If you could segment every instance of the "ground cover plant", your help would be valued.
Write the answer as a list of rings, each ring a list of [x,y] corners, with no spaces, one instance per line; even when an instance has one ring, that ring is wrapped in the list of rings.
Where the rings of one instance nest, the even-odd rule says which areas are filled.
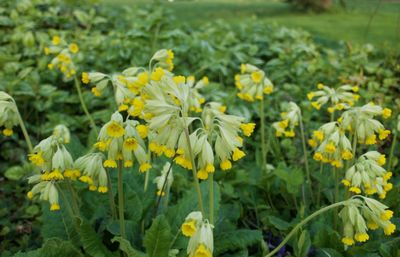
[[[0,78],[1,174],[0,249],[2,256],[312,256],[395,256],[399,254],[398,229],[399,225],[398,136],[400,129],[399,73],[398,56],[370,45],[339,44],[334,49],[317,43],[310,33],[256,21],[233,24],[219,21],[196,28],[178,23],[171,12],[160,6],[148,5],[134,10],[120,6],[82,4],[54,1],[24,1],[4,1],[0,9],[0,28],[4,36],[0,39]]]

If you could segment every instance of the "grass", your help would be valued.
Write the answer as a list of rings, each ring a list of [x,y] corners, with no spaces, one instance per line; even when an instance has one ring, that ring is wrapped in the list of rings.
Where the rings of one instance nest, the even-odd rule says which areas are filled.
[[[335,41],[342,40],[347,42],[362,43],[371,43],[381,48],[386,49],[396,50],[400,49],[400,1],[390,0],[359,0],[347,1],[347,9],[343,10],[335,6],[329,12],[318,14],[317,13],[296,11],[289,4],[279,1],[267,0],[193,0],[179,1],[175,0],[175,2],[161,1],[162,5],[173,11],[181,22],[189,23],[195,26],[200,26],[205,22],[213,21],[217,19],[222,19],[233,24],[255,19],[290,27],[296,27],[306,29],[312,33],[318,38],[322,38],[326,41]],[[142,0],[102,0],[102,2],[112,4],[116,3],[129,5],[134,7],[149,2]]]

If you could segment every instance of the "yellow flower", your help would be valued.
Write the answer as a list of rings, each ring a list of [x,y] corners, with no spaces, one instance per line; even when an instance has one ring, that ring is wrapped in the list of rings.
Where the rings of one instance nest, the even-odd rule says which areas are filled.
[[[232,163],[228,160],[227,159],[223,161],[220,163],[220,168],[223,170],[228,170],[232,168]]]
[[[93,182],[92,178],[91,178],[88,176],[81,176],[79,179],[81,182],[89,184],[93,184]]]
[[[350,181],[345,179],[344,179],[341,181],[343,185],[348,187],[349,186],[351,185]]]
[[[323,158],[322,154],[320,152],[316,152],[315,154],[314,152],[313,159],[317,161],[321,161]]]
[[[49,70],[52,70],[54,67],[55,66],[51,63],[50,62],[47,66]]]
[[[356,233],[354,237],[356,241],[361,242],[366,242],[369,238],[368,234],[364,232],[365,233]]]
[[[222,105],[219,107],[219,111],[222,113],[226,113],[225,112],[227,108],[226,106]]]
[[[108,188],[104,186],[99,186],[98,189],[99,194],[100,193],[104,193],[108,192]]]
[[[293,130],[289,130],[291,131],[285,131],[285,137],[294,137],[295,135],[295,131]]]
[[[197,177],[202,180],[206,180],[208,177],[208,172],[206,170],[200,169],[197,173]]]
[[[347,160],[349,160],[353,158],[353,156],[352,152],[348,150],[344,150],[341,154],[342,159]]]
[[[117,166],[117,164],[115,160],[108,159],[104,161],[103,166],[105,167],[112,168],[116,168]]]
[[[386,119],[390,118],[391,114],[392,114],[392,110],[388,108],[384,108],[382,112],[382,115],[384,119]]]
[[[357,86],[353,86],[352,89],[353,92],[358,92],[359,91],[359,87]]]
[[[49,55],[50,53],[51,52],[49,47],[45,47],[44,50],[45,55]]]
[[[207,173],[213,173],[215,170],[215,168],[213,164],[207,164],[205,170]]]
[[[325,86],[321,83],[318,83],[317,86],[318,89],[322,90],[324,87]]]
[[[89,185],[89,190],[92,191],[96,191],[97,190],[97,186],[93,185]]]
[[[141,138],[146,138],[148,134],[148,127],[145,125],[139,124],[141,125],[138,125],[137,124],[136,129],[138,133]]]
[[[266,94],[271,94],[273,91],[273,86],[266,86],[265,88],[264,86],[263,93]]]
[[[126,111],[129,107],[129,106],[125,104],[121,104],[118,108],[118,111],[121,112]]]
[[[151,164],[147,163],[144,163],[140,165],[139,170],[141,172],[145,172],[151,168],[152,167]]]
[[[233,152],[232,158],[234,162],[235,161],[236,161],[244,157],[246,154],[238,148],[235,148]]]
[[[354,244],[356,242],[351,238],[347,237],[343,237],[345,238],[342,238],[342,243],[344,243],[346,245],[350,246]]]
[[[279,127],[283,129],[287,128],[289,123],[289,120],[287,119],[280,121],[278,124]]]
[[[255,71],[251,73],[251,78],[254,83],[260,83],[262,79],[262,73],[259,71]]]
[[[133,165],[133,161],[131,160],[125,160],[124,163],[124,167],[127,168],[134,166]]]
[[[386,192],[391,190],[393,188],[393,184],[391,183],[387,183],[384,187],[384,189]]]
[[[172,149],[166,147],[163,152],[164,152],[164,155],[169,158],[171,158],[175,156],[175,151],[176,150]]]
[[[241,72],[242,74],[246,72],[246,65],[245,64],[241,64]]]
[[[335,146],[333,143],[329,143],[325,146],[324,150],[325,152],[330,153],[334,153],[336,151],[336,147]]]
[[[59,45],[61,42],[61,38],[58,36],[53,36],[52,40],[52,44],[55,45]]]
[[[69,51],[74,54],[76,54],[79,50],[79,48],[77,44],[75,43],[71,43],[69,46]]]
[[[361,192],[360,188],[359,188],[355,186],[351,187],[350,187],[349,191],[355,193],[356,194],[360,194]]]
[[[384,234],[386,235],[390,235],[394,233],[396,229],[396,228],[395,224],[391,223],[385,227],[384,230]]]
[[[31,191],[30,190],[27,194],[28,199],[31,199],[29,200],[33,199],[33,192]]]
[[[372,230],[375,230],[379,228],[379,226],[376,222],[372,221],[371,221],[367,223],[367,227]]]
[[[331,165],[335,167],[339,168],[343,167],[343,165],[341,161],[339,160],[333,160],[332,162],[331,160]]]
[[[209,78],[206,76],[205,75],[202,79],[202,82],[206,85],[210,84],[209,83]]]
[[[324,133],[322,131],[316,130],[317,131],[313,131],[313,135],[317,140],[321,142],[324,138]]]
[[[390,220],[393,216],[393,211],[389,210],[385,210],[381,215],[381,219],[384,221],[386,221]]]
[[[29,154],[28,157],[29,155],[29,160],[34,164],[37,166],[42,166],[44,164],[45,160],[43,158],[41,150],[40,152],[33,154]]]
[[[389,180],[392,176],[393,175],[392,172],[388,171],[389,172],[385,173],[383,177],[385,181]]]
[[[371,135],[366,138],[365,144],[367,145],[371,145],[376,144],[376,135],[374,134]]]
[[[113,121],[107,126],[106,131],[108,135],[108,136],[116,138],[123,136],[125,132],[124,128],[118,123],[114,121]]]
[[[13,134],[13,130],[9,128],[6,128],[2,131],[4,136],[11,136]]]
[[[54,203],[52,204],[51,205],[50,210],[53,211],[61,210],[60,209],[60,208],[59,204]]]
[[[192,221],[188,221],[182,224],[181,229],[182,233],[187,237],[190,237],[194,235],[197,230],[195,221],[191,220]]]
[[[320,110],[321,106],[318,102],[311,102],[311,104],[315,109]]]
[[[200,244],[196,250],[193,257],[212,257],[212,253],[202,244]]]
[[[175,76],[172,78],[175,83],[177,84],[181,84],[185,83],[186,79],[184,76]]]
[[[314,148],[317,146],[317,142],[313,139],[309,139],[308,142],[309,145]]]
[[[386,130],[383,129],[379,130],[379,139],[382,140],[386,139],[391,132],[390,130]]]
[[[165,72],[164,71],[162,68],[158,67],[151,73],[151,79],[155,81],[160,81],[162,77],[163,77]]]
[[[137,149],[138,145],[138,144],[135,138],[127,138],[124,142],[123,146],[124,148],[125,149],[129,151],[133,151],[133,150]]]
[[[328,107],[327,110],[329,113],[333,113],[335,110],[335,108],[333,107]]]
[[[246,124],[241,124],[240,127],[242,130],[244,135],[248,137],[251,136],[251,135],[253,132],[256,124],[254,123],[248,123]]]
[[[308,100],[312,100],[315,95],[315,93],[313,92],[309,92],[307,95]]]
[[[377,161],[378,165],[383,166],[386,162],[386,158],[384,154],[381,154],[378,160]]]

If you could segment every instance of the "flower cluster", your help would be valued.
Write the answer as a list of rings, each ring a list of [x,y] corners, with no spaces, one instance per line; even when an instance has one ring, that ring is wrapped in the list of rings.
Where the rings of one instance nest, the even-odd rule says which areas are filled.
[[[338,168],[343,167],[343,160],[349,160],[353,158],[352,148],[349,140],[346,136],[343,130],[338,122],[331,122],[323,125],[317,130],[313,132],[313,136],[308,142],[310,146],[316,148],[313,158],[317,161],[321,161],[325,163],[329,163],[333,166]]]
[[[328,103],[330,105],[328,108],[328,112],[332,113],[336,110],[340,110],[347,109],[354,105],[354,102],[359,99],[359,95],[354,93],[359,91],[358,86],[343,85],[335,89],[319,83],[316,87],[320,90],[307,93],[307,97],[310,101],[314,99],[311,104],[315,109],[319,110],[324,105]],[[316,100],[313,98],[317,98]]]
[[[342,180],[342,182],[348,189],[350,191],[356,194],[360,194],[363,190],[367,195],[371,195],[377,193],[381,199],[384,199],[386,195],[386,192],[392,190],[393,185],[387,181],[392,177],[392,173],[387,171],[382,167],[386,161],[385,155],[381,154],[376,151],[369,151],[359,157],[356,163],[346,171],[345,179]]]
[[[12,128],[17,125],[18,125],[18,111],[13,98],[11,96],[4,92],[0,91],[0,127],[5,127],[2,131],[3,135],[6,136],[10,136],[14,133]]]
[[[135,157],[139,164],[140,164],[139,171],[144,172],[151,168],[149,161],[149,157],[146,153],[146,147],[143,138],[147,138],[147,128],[145,125],[141,125],[138,121],[127,119],[124,121],[122,116],[119,112],[115,112],[111,117],[110,121],[105,124],[101,129],[98,137],[98,141],[95,145],[96,148],[103,152],[107,152],[107,159],[103,162],[104,167],[113,168],[117,168],[117,161],[121,161],[124,167],[132,167],[134,159]]]
[[[171,166],[172,164],[168,162],[166,162],[161,172],[161,175],[156,177],[154,180],[155,185],[156,183],[157,189],[157,195],[160,196],[164,196],[166,191],[167,192],[168,192],[172,185],[174,179],[173,176],[173,171]]]
[[[354,107],[350,109],[343,113],[339,120],[343,127],[354,133],[357,138],[359,142],[368,145],[377,144],[377,135],[381,141],[382,140],[386,139],[391,132],[385,129],[381,122],[373,118],[378,115],[382,115],[386,119],[391,116],[391,110],[387,108],[383,108],[379,106],[372,103],[370,103],[360,107]]]
[[[252,102],[255,100],[262,100],[264,96],[262,95],[272,93],[274,88],[272,82],[266,77],[264,72],[258,68],[252,65],[248,64],[241,64],[241,74],[235,75],[235,86],[241,91],[236,95],[240,98],[246,101]]]
[[[79,180],[89,185],[89,191],[97,191],[101,193],[106,193],[108,190],[108,180],[106,171],[103,165],[104,155],[101,153],[91,153],[85,155],[81,157],[76,160],[74,165],[76,169],[81,171],[82,176],[79,177]]]
[[[213,230],[212,232],[213,226],[207,220],[203,220],[203,216],[202,216],[201,212],[191,212],[186,218],[184,223],[182,224],[181,229],[183,235],[190,238],[187,249],[187,254],[191,257],[212,257],[213,249]]]
[[[295,135],[295,127],[298,126],[301,118],[301,111],[297,104],[293,102],[290,102],[285,106],[284,107],[286,111],[281,113],[281,116],[282,120],[278,122],[274,122],[272,125],[275,130],[276,130],[275,135],[276,137],[280,137],[283,135],[286,137],[294,137]]]
[[[384,235],[391,235],[395,231],[396,227],[390,220],[394,214],[388,207],[373,199],[365,197],[360,197],[360,199],[354,199],[342,209],[339,215],[342,220],[344,225],[342,242],[346,245],[350,246],[358,242],[366,242],[369,238],[368,229],[373,230],[380,228],[384,230]]]
[[[41,200],[49,201],[51,205],[49,210],[59,210],[60,208],[58,201],[58,191],[56,187],[56,182],[68,178],[75,181],[80,175],[80,171],[74,167],[74,162],[71,155],[65,147],[65,143],[69,141],[69,130],[64,126],[58,126],[52,135],[38,143],[38,145],[34,147],[34,153],[29,154],[29,160],[35,165],[41,169],[41,174],[32,175],[29,179],[29,184],[36,184],[27,195],[30,200],[37,194],[39,194]]]
[[[78,53],[79,49],[78,44],[74,43],[69,44],[62,39],[58,36],[53,36],[50,46],[44,48],[45,55],[49,55],[51,54],[55,56],[48,65],[48,68],[51,69],[58,68],[63,74],[65,79],[71,79],[76,73],[76,68],[74,63],[72,59],[74,55]]]

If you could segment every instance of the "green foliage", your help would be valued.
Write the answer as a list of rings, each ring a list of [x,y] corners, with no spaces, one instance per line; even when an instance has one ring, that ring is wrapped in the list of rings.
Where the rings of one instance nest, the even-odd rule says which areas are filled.
[[[146,249],[147,256],[151,257],[162,256],[167,256],[170,248],[170,244],[172,240],[172,236],[170,227],[167,220],[165,216],[161,215],[154,219],[152,224],[150,228],[146,232],[144,239],[144,245]]]
[[[119,244],[119,248],[129,257],[146,257],[147,255],[137,250],[135,250],[127,240],[120,237],[115,237],[110,241],[114,242],[118,242]]]
[[[215,251],[217,255],[225,252],[230,251],[236,252],[238,250],[243,251],[250,246],[260,243],[262,239],[262,235],[259,231],[255,230],[243,229],[232,231],[219,233],[215,235],[215,242],[219,242],[217,243]]]

